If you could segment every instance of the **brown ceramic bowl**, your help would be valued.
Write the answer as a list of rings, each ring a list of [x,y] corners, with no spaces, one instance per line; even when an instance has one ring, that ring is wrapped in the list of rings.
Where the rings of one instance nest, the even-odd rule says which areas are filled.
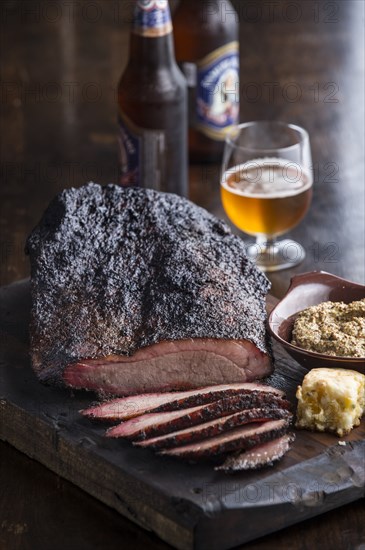
[[[299,311],[326,301],[341,301],[348,303],[365,298],[365,286],[357,284],[325,272],[318,271],[306,273],[293,277],[289,289],[284,297],[271,312],[269,319],[269,329],[272,335],[296,361],[308,369],[320,367],[327,367],[346,368],[365,373],[365,358],[339,357],[308,351],[291,344],[291,338],[294,321]]]

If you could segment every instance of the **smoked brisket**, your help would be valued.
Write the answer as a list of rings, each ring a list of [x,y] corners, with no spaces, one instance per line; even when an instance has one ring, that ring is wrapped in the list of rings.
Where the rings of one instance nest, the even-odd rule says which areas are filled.
[[[227,472],[233,472],[245,470],[258,469],[267,466],[271,466],[277,461],[281,459],[290,449],[290,445],[295,439],[295,435],[291,432],[280,437],[257,446],[247,451],[234,454],[228,456],[222,465],[216,467],[215,469]]]
[[[244,450],[250,449],[255,446],[278,438],[285,434],[289,425],[289,421],[284,418],[279,420],[272,420],[261,423],[254,423],[246,425],[207,439],[194,443],[160,451],[160,454],[193,461],[199,461],[205,459],[213,459],[218,456],[224,455],[237,449]]]
[[[28,239],[26,249],[30,256],[32,305],[31,329],[31,354],[33,366],[41,381],[61,384],[119,395],[176,389],[188,389],[209,384],[252,381],[267,376],[272,369],[265,325],[265,297],[269,287],[268,279],[246,258],[244,242],[232,234],[227,225],[191,202],[175,195],[134,188],[125,189],[111,184],[105,187],[91,183],[80,188],[65,190],[52,201],[41,220]]]
[[[263,408],[255,408],[247,409],[237,413],[219,418],[199,425],[165,435],[137,442],[135,444],[142,447],[146,447],[155,450],[166,449],[188,444],[204,439],[209,438],[243,425],[256,422],[265,422],[274,419],[286,419],[291,420],[292,415],[288,410],[267,406]]]
[[[221,417],[227,416],[237,412],[252,408],[264,407],[266,405],[276,408],[289,410],[291,406],[289,402],[277,395],[266,392],[253,392],[249,394],[245,394],[223,399],[204,405],[176,411],[144,414],[135,418],[129,420],[109,429],[107,433],[108,437],[123,437],[136,441],[165,434],[197,425]]]
[[[151,394],[142,394],[109,400],[79,412],[85,416],[91,418],[108,421],[119,420],[127,420],[145,413],[172,411],[206,404],[227,397],[250,393],[254,391],[261,391],[274,394],[280,397],[284,398],[284,392],[273,387],[258,383],[245,383],[241,384],[234,384],[210,386],[183,392],[171,392]]]

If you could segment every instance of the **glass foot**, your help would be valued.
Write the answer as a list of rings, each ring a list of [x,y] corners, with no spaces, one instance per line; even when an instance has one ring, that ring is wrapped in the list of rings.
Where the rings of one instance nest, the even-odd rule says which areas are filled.
[[[305,257],[305,249],[298,243],[289,239],[278,241],[258,242],[246,247],[246,252],[249,258],[264,272],[272,272],[281,270],[291,268],[301,263]]]

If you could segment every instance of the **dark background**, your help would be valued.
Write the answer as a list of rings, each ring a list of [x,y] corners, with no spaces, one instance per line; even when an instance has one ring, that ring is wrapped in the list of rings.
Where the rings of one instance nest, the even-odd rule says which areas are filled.
[[[1,254],[0,285],[28,275],[28,262],[23,253],[24,240],[53,196],[64,187],[78,186],[90,180],[106,183],[117,180],[116,120],[116,85],[127,60],[131,0],[125,0],[63,0],[4,0],[1,4],[1,165]],[[240,17],[241,59],[241,120],[280,119],[302,125],[308,130],[311,138],[315,179],[313,206],[306,219],[290,234],[305,246],[308,256],[306,261],[297,271],[320,268],[362,283],[364,275],[364,1],[360,0],[326,2],[265,0],[257,2],[243,0],[235,2]],[[223,217],[219,199],[219,167],[195,167],[191,172],[191,198]],[[279,282],[278,295],[286,287],[290,273],[284,271],[273,278]]]
[[[28,261],[23,252],[25,238],[37,221],[51,198],[64,187],[78,186],[90,180],[105,183],[117,180],[116,124],[116,86],[128,56],[128,30],[131,2],[114,0],[73,1],[51,0],[3,0],[0,5],[1,22],[0,43],[0,115],[1,123],[0,166],[1,186],[0,285],[29,275]],[[307,258],[299,268],[272,275],[273,293],[279,297],[284,293],[293,273],[321,269],[364,283],[364,0],[312,1],[240,1],[235,2],[240,18],[241,58],[241,120],[278,119],[303,125],[310,133],[315,174],[314,200],[307,218],[289,235],[301,242],[307,251]],[[6,445],[0,443],[0,549],[37,549],[165,548],[164,544]],[[291,548],[365,549],[364,523],[360,513],[363,503],[358,502],[245,547],[252,549],[267,549],[282,545]],[[191,199],[223,217],[219,199],[219,166],[195,166],[190,169]]]

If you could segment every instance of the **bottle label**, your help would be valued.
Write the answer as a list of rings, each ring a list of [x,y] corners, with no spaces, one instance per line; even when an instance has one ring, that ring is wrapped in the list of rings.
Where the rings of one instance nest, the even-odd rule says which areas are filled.
[[[207,136],[218,141],[223,141],[234,125],[238,124],[239,114],[239,45],[236,40],[214,51],[203,59],[198,63],[197,86],[196,127]]]
[[[137,0],[134,15],[133,32],[142,36],[149,37],[160,37],[172,32],[172,24],[168,0]]]
[[[164,131],[149,130],[140,128],[131,122],[124,114],[120,113],[119,118],[119,146],[120,176],[119,183],[123,186],[137,186],[159,190],[163,181],[165,169],[165,158],[166,154],[165,135]]]

